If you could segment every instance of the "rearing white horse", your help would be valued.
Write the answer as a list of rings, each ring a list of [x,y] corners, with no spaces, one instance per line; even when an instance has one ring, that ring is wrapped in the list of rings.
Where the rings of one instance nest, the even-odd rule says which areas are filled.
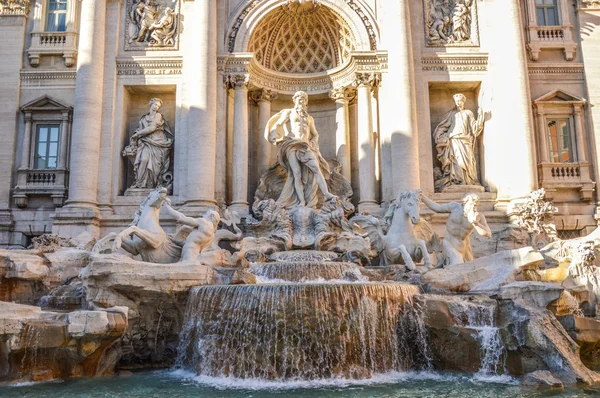
[[[423,260],[425,266],[431,267],[431,261],[426,244],[433,234],[426,221],[422,221],[419,213],[422,196],[421,190],[417,189],[400,193],[397,198],[391,205],[383,218],[390,226],[386,234],[381,226],[380,220],[372,216],[358,216],[351,219],[351,221],[361,226],[366,232],[372,243],[374,249],[378,251],[383,264],[396,264],[403,263],[412,271],[415,267],[415,261]]]
[[[163,229],[159,223],[159,217],[160,209],[164,201],[168,201],[167,192],[167,188],[158,188],[150,193],[140,206],[139,210],[135,213],[133,221],[129,227],[117,234],[114,234],[113,252],[121,248],[134,255],[140,255],[143,261],[147,262],[164,264],[177,262],[181,256],[181,248]]]

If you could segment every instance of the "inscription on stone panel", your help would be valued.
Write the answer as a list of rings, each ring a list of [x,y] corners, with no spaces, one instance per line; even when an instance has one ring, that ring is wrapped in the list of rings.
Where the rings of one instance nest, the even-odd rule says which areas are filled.
[[[125,50],[131,51],[142,50],[146,51],[151,50],[177,50],[179,40],[180,0],[127,0],[125,39]]]
[[[462,47],[479,46],[479,40],[477,10],[476,0],[424,0],[425,34],[426,45],[433,47]]]

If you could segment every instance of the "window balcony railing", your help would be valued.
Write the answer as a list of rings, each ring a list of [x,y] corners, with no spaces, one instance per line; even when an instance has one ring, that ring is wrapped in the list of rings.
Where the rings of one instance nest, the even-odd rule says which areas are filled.
[[[558,49],[563,50],[566,60],[570,61],[574,59],[576,52],[577,45],[573,39],[572,26],[537,26],[533,25],[528,27],[528,43],[527,45],[531,59],[534,61],[538,61],[540,52],[545,49]]]
[[[17,185],[13,192],[13,199],[16,205],[22,208],[27,207],[28,198],[33,195],[50,196],[57,207],[62,206],[67,195],[66,183],[68,180],[68,172],[63,169],[46,169],[42,170],[32,169],[17,169]]]
[[[76,63],[77,47],[77,32],[32,32],[31,35],[32,41],[31,46],[28,51],[28,55],[30,63],[34,67],[39,65],[41,56],[44,55],[62,55],[65,61],[65,66],[70,67]]]
[[[587,201],[592,199],[592,194],[594,190],[595,183],[590,179],[590,165],[586,162],[576,162],[574,163],[539,163],[538,168],[540,185],[545,188],[549,194],[549,198],[552,198],[552,193],[559,189],[575,189],[579,191],[581,200]]]

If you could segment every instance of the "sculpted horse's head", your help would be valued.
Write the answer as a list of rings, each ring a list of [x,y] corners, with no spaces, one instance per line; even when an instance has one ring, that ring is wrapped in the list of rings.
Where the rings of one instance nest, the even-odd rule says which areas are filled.
[[[421,221],[420,216],[420,205],[422,198],[422,192],[419,188],[414,190],[406,191],[399,194],[397,198],[391,205],[383,219],[392,224],[395,212],[397,211],[401,211],[409,216],[412,223],[416,225]]]
[[[168,198],[168,189],[160,187],[152,191],[142,203],[137,211],[134,215],[134,219],[130,226],[135,226],[137,225],[142,214],[146,211],[150,209],[160,209],[164,201],[171,202]]]

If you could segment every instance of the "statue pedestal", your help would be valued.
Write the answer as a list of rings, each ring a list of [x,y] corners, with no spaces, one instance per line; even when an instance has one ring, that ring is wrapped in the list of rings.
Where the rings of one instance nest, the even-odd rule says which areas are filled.
[[[129,197],[142,197],[146,198],[154,189],[148,188],[129,188],[125,191],[124,196]]]
[[[483,186],[475,185],[451,185],[446,187],[441,190],[442,193],[475,193],[477,194],[485,192],[485,188]]]

